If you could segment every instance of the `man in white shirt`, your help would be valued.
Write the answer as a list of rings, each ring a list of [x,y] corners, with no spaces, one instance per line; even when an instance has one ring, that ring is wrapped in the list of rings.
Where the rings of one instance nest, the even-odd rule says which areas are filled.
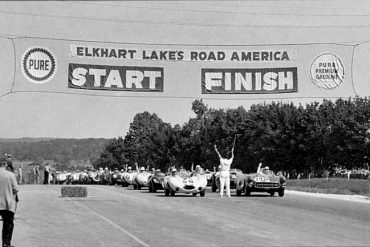
[[[224,187],[226,184],[226,195],[229,197],[231,197],[230,192],[230,168],[233,161],[234,155],[234,147],[233,145],[231,157],[230,159],[224,158],[221,155],[218,150],[216,145],[214,145],[215,150],[219,157],[220,161],[220,173],[219,177],[220,181],[220,197],[223,197],[224,191]]]

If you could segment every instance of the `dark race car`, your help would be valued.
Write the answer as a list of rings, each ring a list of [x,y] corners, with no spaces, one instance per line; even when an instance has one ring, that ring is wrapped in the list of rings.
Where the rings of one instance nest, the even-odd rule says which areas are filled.
[[[122,182],[122,175],[121,171],[117,170],[119,169],[114,169],[114,170],[110,175],[110,185],[116,185],[116,184],[120,185]]]
[[[230,169],[230,189],[235,189],[236,187],[236,182],[237,178],[243,175],[242,171],[239,169]],[[212,175],[212,182],[211,184],[212,192],[215,192],[220,189],[220,183],[219,176],[220,172],[217,172]]]
[[[161,172],[157,172],[149,178],[148,181],[149,192],[156,192],[158,190],[163,190],[163,182],[165,175],[165,173]]]
[[[281,175],[275,175],[271,170],[266,172],[261,172],[250,174],[244,175],[237,178],[236,185],[236,193],[239,197],[243,193],[248,196],[253,192],[266,192],[273,196],[277,192],[280,197],[283,197],[285,189],[286,183],[286,178]]]

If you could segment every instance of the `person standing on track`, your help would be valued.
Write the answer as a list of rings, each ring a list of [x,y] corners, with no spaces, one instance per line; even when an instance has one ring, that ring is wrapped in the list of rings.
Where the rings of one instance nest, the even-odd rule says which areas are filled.
[[[218,150],[216,145],[214,145],[215,150],[219,157],[220,161],[220,178],[219,176],[220,182],[220,197],[223,197],[224,191],[224,187],[226,184],[226,195],[229,197],[231,197],[230,192],[230,168],[234,158],[234,147],[233,145],[231,153],[231,157],[230,159],[224,158],[221,155]]]
[[[2,241],[2,247],[12,247],[11,242],[13,233],[14,225],[14,215],[16,211],[17,197],[18,190],[16,178],[14,173],[10,172],[5,169],[7,162],[3,157],[0,160],[0,214],[2,218],[3,222]]]
[[[44,172],[44,184],[49,184],[49,179],[50,167],[48,163],[45,165]]]

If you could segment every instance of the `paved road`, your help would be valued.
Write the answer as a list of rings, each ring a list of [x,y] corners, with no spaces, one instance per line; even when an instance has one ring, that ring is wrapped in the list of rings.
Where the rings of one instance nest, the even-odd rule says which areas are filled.
[[[117,186],[88,186],[88,198],[60,198],[60,185],[27,185],[21,187],[21,200],[16,218],[13,242],[17,247],[84,246],[224,246],[370,246],[370,204],[287,194],[283,198],[266,196],[262,194],[250,197],[219,198],[216,193],[207,192],[204,198],[181,195],[174,197],[164,197],[164,193],[149,193],[145,190],[137,191]]]

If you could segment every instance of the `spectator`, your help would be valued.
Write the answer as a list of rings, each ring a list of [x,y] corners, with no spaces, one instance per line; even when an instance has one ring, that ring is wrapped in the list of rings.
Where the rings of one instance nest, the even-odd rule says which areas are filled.
[[[39,165],[35,166],[34,171],[35,180],[35,184],[39,184],[40,180],[39,182],[40,176],[39,166],[37,166]]]
[[[22,166],[21,164],[18,168],[18,177],[19,181],[18,179],[18,184],[23,184],[21,183],[25,180],[23,180],[23,175]]]
[[[0,214],[2,218],[3,222],[2,239],[3,243],[2,244],[3,247],[12,247],[11,243],[14,226],[14,215],[16,211],[17,202],[17,198],[18,189],[15,174],[8,171],[6,169],[7,162],[5,158],[1,158],[0,161]]]
[[[46,163],[44,170],[44,184],[49,184],[49,179],[50,167],[48,163]]]

